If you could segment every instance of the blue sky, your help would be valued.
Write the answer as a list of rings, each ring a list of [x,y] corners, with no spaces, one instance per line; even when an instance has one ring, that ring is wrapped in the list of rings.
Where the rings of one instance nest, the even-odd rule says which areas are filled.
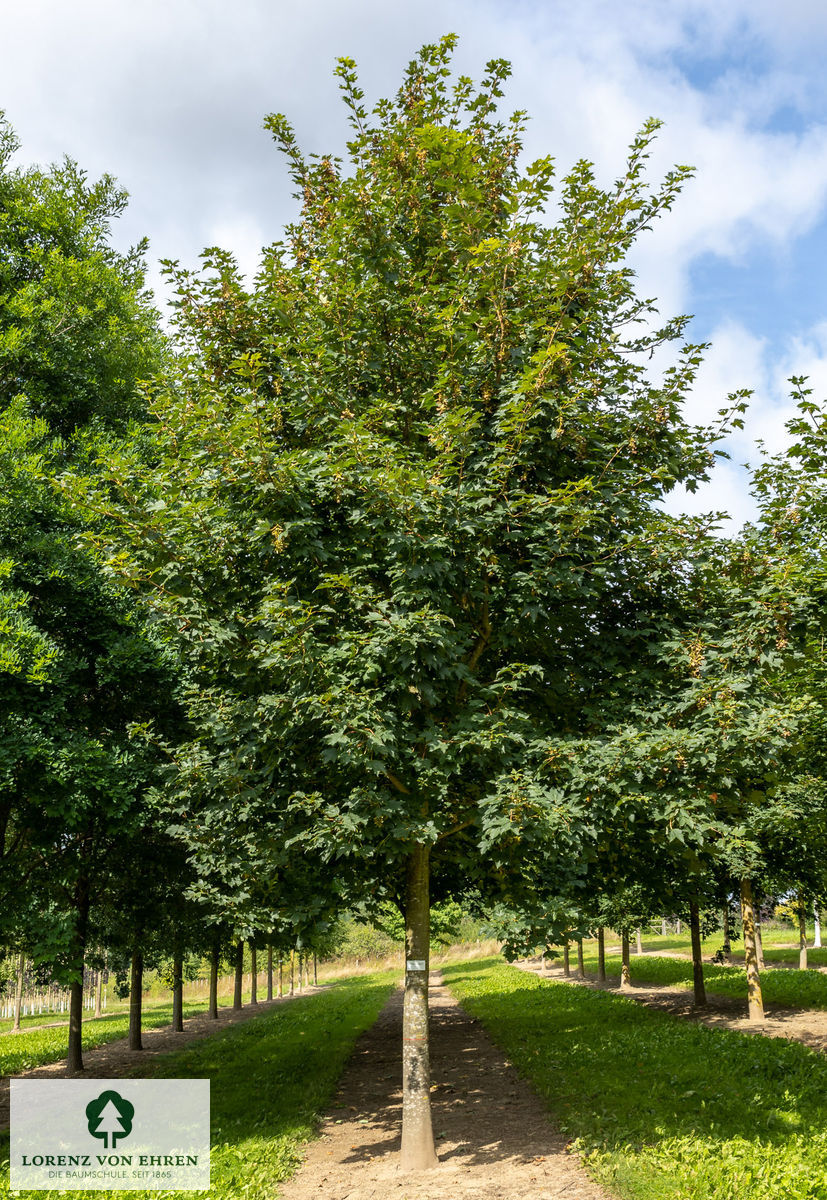
[[[687,411],[691,419],[714,415],[732,389],[752,386],[756,393],[746,430],[731,443],[732,459],[699,498],[685,498],[687,508],[727,508],[735,527],[752,512],[744,477],[737,464],[755,456],[755,438],[780,448],[789,411],[786,377],[809,373],[818,396],[827,396],[827,128],[827,7],[822,0],[789,0],[783,9],[768,0],[544,0],[308,0],[302,5],[262,0],[30,0],[5,11],[0,56],[0,104],[24,141],[20,161],[48,161],[69,153],[92,173],[111,171],[128,187],[133,201],[118,236],[125,242],[147,233],[153,256],[193,260],[208,243],[227,245],[252,269],[260,246],[275,237],[291,213],[290,185],[260,121],[267,111],[287,112],[304,146],[314,151],[340,150],[346,134],[331,68],[339,53],[356,57],[368,97],[390,92],[417,46],[450,30],[460,34],[457,67],[476,77],[488,57],[508,57],[514,68],[507,102],[532,114],[526,150],[556,155],[561,171],[581,156],[594,160],[600,179],[614,180],[635,130],[649,114],[666,121],[651,163],[654,177],[676,162],[692,162],[698,173],[673,211],[634,253],[642,292],[659,298],[662,313],[693,312],[692,339],[713,343]]]

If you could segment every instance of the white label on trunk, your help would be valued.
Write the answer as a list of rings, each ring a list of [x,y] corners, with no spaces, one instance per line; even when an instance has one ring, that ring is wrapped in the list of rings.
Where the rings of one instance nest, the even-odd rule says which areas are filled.
[[[424,971],[426,968],[426,960],[407,960],[407,971]]]

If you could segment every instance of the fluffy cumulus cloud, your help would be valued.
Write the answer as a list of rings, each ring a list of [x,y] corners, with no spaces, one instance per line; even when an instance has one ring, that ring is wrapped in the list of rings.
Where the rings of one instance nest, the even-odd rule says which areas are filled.
[[[739,460],[753,456],[753,438],[780,441],[788,410],[786,374],[808,373],[827,391],[825,313],[807,302],[809,262],[787,285],[805,299],[796,306],[800,326],[775,336],[728,302],[730,273],[749,268],[752,292],[762,291],[767,311],[777,302],[777,273],[804,238],[827,244],[827,134],[823,56],[827,41],[827,10],[819,0],[789,0],[782,21],[770,0],[630,0],[621,6],[612,0],[403,0],[312,0],[306,5],[275,5],[269,0],[136,0],[126,6],[106,0],[29,0],[6,11],[0,51],[0,104],[23,138],[25,159],[49,160],[68,152],[92,172],[112,171],[128,186],[133,200],[120,234],[125,242],[148,232],[155,256],[193,260],[203,245],[221,243],[235,250],[246,270],[254,267],[258,246],[276,237],[292,209],[289,180],[261,125],[265,112],[282,111],[291,116],[301,143],[312,151],[341,150],[347,131],[331,69],[340,53],[357,58],[368,97],[394,90],[405,64],[419,45],[451,30],[460,34],[457,69],[476,76],[486,59],[501,55],[514,63],[507,102],[531,113],[527,154],[554,153],[562,171],[582,155],[595,161],[600,180],[611,181],[622,171],[625,149],[646,116],[666,121],[650,162],[656,177],[677,161],[693,164],[697,173],[675,208],[637,248],[633,262],[645,293],[659,298],[662,312],[695,311],[700,336],[715,343],[689,406],[699,417],[721,406],[729,389],[753,386],[756,396],[747,432],[732,442],[733,460],[700,502],[732,509],[737,520],[750,513]],[[706,287],[698,291],[694,271],[706,263]]]

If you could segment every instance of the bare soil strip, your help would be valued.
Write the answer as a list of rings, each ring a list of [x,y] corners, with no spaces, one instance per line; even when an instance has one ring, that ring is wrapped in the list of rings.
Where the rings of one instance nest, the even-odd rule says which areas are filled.
[[[633,985],[631,989],[620,993],[615,981],[602,984],[589,977],[583,980],[576,976],[565,977],[561,967],[554,966],[549,970],[540,969],[539,963],[531,962],[518,964],[521,969],[531,971],[539,976],[594,989],[615,991],[640,1003],[716,1028],[725,1028],[744,1033],[797,1040],[822,1053],[827,1053],[827,1011],[787,1007],[775,1004],[765,1009],[765,1021],[758,1023],[748,1021],[746,1000],[707,991],[707,1008],[694,1008],[692,990],[665,985]]]
[[[294,997],[285,996],[253,1005],[248,1004],[238,1011],[228,1006],[218,1008],[218,1019],[210,1019],[205,1013],[186,1018],[184,1032],[175,1033],[170,1026],[142,1031],[143,1051],[129,1050],[127,1038],[122,1038],[92,1049],[84,1050],[84,1078],[117,1078],[140,1072],[144,1065],[160,1055],[174,1051],[212,1035],[227,1027],[250,1019],[278,1004],[287,1002]],[[64,1059],[19,1073],[15,1078],[70,1077]],[[9,1127],[9,1075],[0,1078],[0,1131]],[[298,996],[313,994],[323,988],[310,986],[294,995]]]
[[[401,991],[395,993],[373,1027],[358,1040],[331,1109],[324,1120],[319,1138],[309,1145],[304,1165],[280,1193],[280,1200],[485,1200],[609,1200],[609,1193],[591,1181],[565,1137],[556,1131],[546,1107],[486,1035],[481,1025],[466,1013],[452,997],[436,972],[431,973],[432,1103],[440,1166],[433,1170],[403,1175],[398,1167],[401,1115]]]

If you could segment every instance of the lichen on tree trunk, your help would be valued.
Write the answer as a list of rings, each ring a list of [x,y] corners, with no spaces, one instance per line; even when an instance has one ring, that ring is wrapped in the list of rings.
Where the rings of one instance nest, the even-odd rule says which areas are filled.
[[[751,880],[743,878],[740,883],[745,959],[748,986],[749,1020],[760,1021],[764,1019],[764,1011],[756,944],[756,931]]]
[[[702,955],[699,906],[697,900],[693,898],[689,905],[691,944],[693,975],[693,987],[694,1003],[696,1007],[704,1007],[707,1003],[706,999]]]
[[[405,1171],[429,1169],[438,1165],[433,1136],[430,1100],[429,1032],[428,1023],[428,983],[430,928],[429,871],[429,846],[417,842],[409,858],[407,868],[405,911],[406,931],[406,963],[403,1020],[403,1096],[401,1164]]]

